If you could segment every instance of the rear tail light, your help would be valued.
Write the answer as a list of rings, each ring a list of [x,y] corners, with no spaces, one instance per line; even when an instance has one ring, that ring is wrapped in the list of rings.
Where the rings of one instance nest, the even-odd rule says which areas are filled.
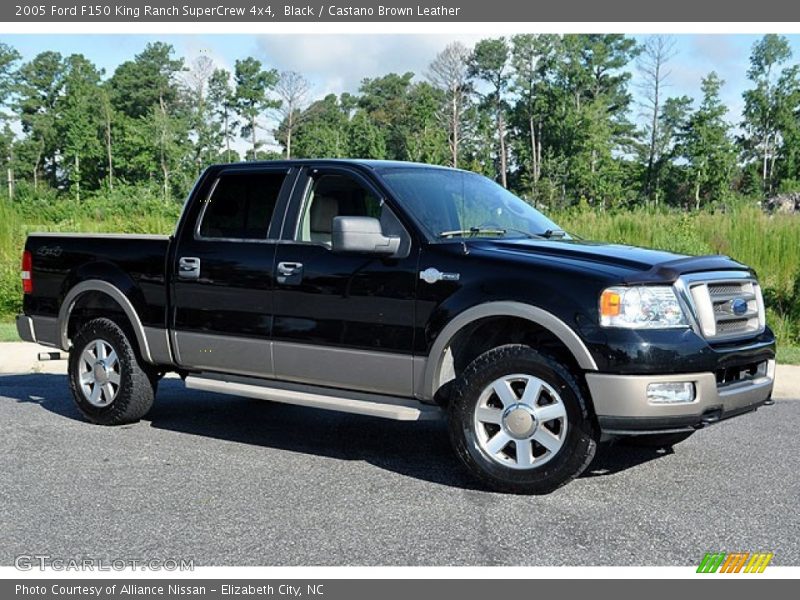
[[[32,257],[31,252],[26,250],[23,254],[22,258],[21,275],[24,294],[31,294],[33,291],[32,268]]]

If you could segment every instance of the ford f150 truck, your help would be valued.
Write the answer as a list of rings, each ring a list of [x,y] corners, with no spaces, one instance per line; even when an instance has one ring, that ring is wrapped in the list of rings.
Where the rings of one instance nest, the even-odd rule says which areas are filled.
[[[177,371],[191,388],[402,420],[447,417],[454,450],[471,472],[489,488],[518,493],[546,493],[576,477],[590,462],[600,440],[622,438],[644,445],[672,445],[714,422],[754,410],[770,401],[774,377],[775,339],[766,324],[762,294],[753,270],[724,256],[687,257],[659,251],[584,241],[571,236],[527,203],[486,178],[470,172],[418,164],[359,160],[297,160],[210,166],[198,180],[172,236],[32,234],[27,239],[23,256],[24,312],[16,321],[21,338],[69,351],[69,383],[79,410],[93,423],[111,425],[140,420],[152,406],[160,375]]]

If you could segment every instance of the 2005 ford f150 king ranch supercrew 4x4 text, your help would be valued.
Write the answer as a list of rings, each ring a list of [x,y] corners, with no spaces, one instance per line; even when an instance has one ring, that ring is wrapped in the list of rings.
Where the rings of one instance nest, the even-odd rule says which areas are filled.
[[[469,172],[409,163],[353,160],[298,160],[212,166],[198,180],[172,236],[32,234],[23,254],[24,312],[16,321],[21,338],[69,350],[69,382],[78,407],[89,421],[109,425],[136,421],[150,410],[160,375],[173,370],[185,378],[186,387],[402,420],[432,418],[446,412],[454,450],[475,476],[492,489],[524,493],[546,493],[579,475],[592,459],[599,441],[622,437],[643,445],[673,445],[708,424],[754,410],[771,400],[775,367],[775,340],[766,324],[761,289],[751,269],[724,256],[689,257],[658,251],[583,241],[569,236],[531,206],[488,179]]]

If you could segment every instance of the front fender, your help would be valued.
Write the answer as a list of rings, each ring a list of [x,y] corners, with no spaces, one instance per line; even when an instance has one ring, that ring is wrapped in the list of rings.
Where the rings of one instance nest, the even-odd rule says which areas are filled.
[[[451,319],[436,337],[426,360],[419,392],[423,400],[431,400],[438,388],[446,351],[451,341],[463,328],[480,319],[503,316],[525,319],[546,329],[558,338],[569,350],[581,368],[588,371],[597,371],[597,365],[591,353],[576,332],[566,323],[554,314],[536,306],[516,301],[492,301],[473,306],[460,312]]]

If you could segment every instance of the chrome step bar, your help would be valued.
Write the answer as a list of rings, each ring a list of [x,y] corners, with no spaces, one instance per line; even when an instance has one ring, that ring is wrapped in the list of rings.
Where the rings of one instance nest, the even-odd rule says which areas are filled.
[[[276,382],[272,385],[243,383],[199,376],[188,376],[185,381],[185,386],[189,389],[253,398],[296,405],[403,421],[431,420],[442,418],[441,410],[436,406],[424,404],[418,401],[357,392],[344,392],[326,389],[324,393],[306,386],[297,386],[301,389],[289,389]]]

